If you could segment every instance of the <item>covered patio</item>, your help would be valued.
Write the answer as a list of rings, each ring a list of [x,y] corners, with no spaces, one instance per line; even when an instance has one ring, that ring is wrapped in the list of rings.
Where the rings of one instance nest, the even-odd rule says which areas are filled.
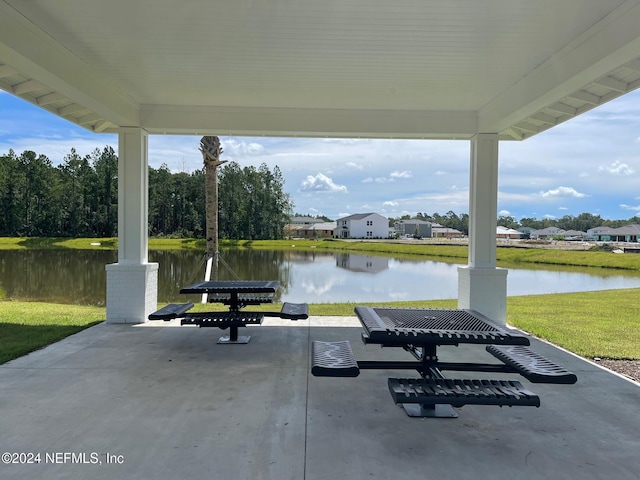
[[[119,136],[119,262],[107,267],[107,314],[109,323],[142,323],[157,306],[157,265],[147,262],[147,212],[148,136],[156,134],[302,136],[356,138],[459,139],[470,143],[470,244],[468,266],[459,269],[458,299],[460,308],[473,308],[500,322],[506,322],[506,270],[495,267],[499,148],[501,141],[522,141],[640,87],[640,3],[636,0],[500,1],[410,1],[390,2],[353,0],[321,2],[175,2],[168,0],[114,0],[97,4],[80,0],[0,0],[0,88],[96,133],[117,132]]]
[[[157,265],[148,261],[147,214],[148,136],[165,134],[299,136],[358,138],[453,139],[469,142],[470,230],[468,266],[459,269],[458,307],[475,309],[496,321],[506,322],[506,270],[495,267],[499,148],[502,141],[522,141],[640,87],[640,0],[443,1],[311,0],[266,2],[176,2],[169,0],[111,0],[105,3],[76,0],[0,0],[0,88],[94,132],[116,132],[119,137],[119,262],[107,267],[107,321],[34,353],[0,366],[0,453],[4,452],[1,478],[189,478],[298,480],[388,478],[598,479],[637,480],[640,467],[639,385],[546,343],[531,338],[533,349],[579,376],[576,385],[536,384],[542,407],[464,406],[456,419],[412,419],[393,403],[385,383],[390,371],[369,371],[356,378],[318,378],[310,375],[311,342],[349,340],[358,359],[404,360],[404,350],[363,345],[356,318],[313,317],[296,323],[266,320],[247,346],[216,346],[219,331],[145,321],[157,307]],[[474,362],[487,353],[473,345],[442,349],[442,358]],[[29,459],[26,454],[40,454],[38,463],[24,464]]]
[[[489,478],[497,480],[599,479],[636,480],[640,469],[640,416],[636,413],[640,398],[640,386],[573,355],[533,339],[532,348],[574,372],[580,380],[574,385],[535,384],[528,387],[540,395],[541,407],[464,406],[456,419],[410,418],[392,399],[385,383],[396,371],[370,370],[355,378],[322,378],[311,376],[309,364],[311,341],[350,340],[357,358],[374,360],[406,359],[406,352],[363,344],[359,339],[361,330],[355,318],[314,317],[294,324],[271,320],[252,330],[251,344],[239,347],[215,345],[220,331],[149,322],[138,326],[100,324],[44,349],[0,366],[0,452],[41,453],[40,463],[0,465],[2,479],[122,478],[259,480],[384,479],[448,479]],[[444,359],[475,361],[489,354],[469,345],[442,349]]]

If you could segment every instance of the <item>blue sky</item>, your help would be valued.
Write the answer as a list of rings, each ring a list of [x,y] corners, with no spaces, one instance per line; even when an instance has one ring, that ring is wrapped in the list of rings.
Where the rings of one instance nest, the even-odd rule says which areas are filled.
[[[469,141],[462,141],[221,137],[224,152],[222,158],[238,162],[241,166],[266,164],[271,168],[277,165],[283,173],[286,190],[294,200],[296,213],[322,215],[335,219],[348,214],[374,212],[390,217],[420,212],[444,214],[450,210],[458,214],[468,212],[469,161]],[[640,89],[523,142],[500,142],[499,194],[498,213],[515,217],[554,218],[586,212],[608,219],[628,219],[640,213]],[[94,134],[0,90],[0,154],[30,150],[45,155],[58,165],[73,147],[82,156],[110,144],[117,152],[117,135]],[[171,171],[192,171],[201,167],[202,158],[198,148],[200,136],[156,136],[149,137],[149,162],[154,169],[165,163]]]

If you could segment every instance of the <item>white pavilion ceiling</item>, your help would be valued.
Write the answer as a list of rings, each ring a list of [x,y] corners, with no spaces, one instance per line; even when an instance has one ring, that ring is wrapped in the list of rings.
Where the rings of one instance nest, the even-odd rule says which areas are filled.
[[[503,139],[524,139],[640,87],[640,2],[636,0],[401,0],[392,2],[375,0],[221,0],[113,0],[98,2],[83,0],[0,0],[0,88],[95,132],[110,132],[122,126],[140,126],[154,133],[423,138],[467,138],[477,133],[500,133]]]

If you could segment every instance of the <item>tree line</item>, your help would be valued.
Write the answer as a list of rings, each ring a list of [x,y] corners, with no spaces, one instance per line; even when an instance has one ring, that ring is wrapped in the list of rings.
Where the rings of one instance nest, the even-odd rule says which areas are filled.
[[[47,157],[28,150],[19,155],[12,150],[0,157],[0,236],[57,237],[112,237],[117,235],[118,169],[118,158],[111,146],[81,157],[74,148],[57,167]],[[257,168],[252,166],[241,167],[235,162],[229,162],[218,169],[219,201],[219,238],[224,239],[278,239],[284,237],[284,230],[293,207],[290,197],[284,190],[284,180],[278,166],[271,170],[264,164]],[[157,169],[149,167],[149,235],[156,236],[203,238],[205,233],[205,174],[203,168],[190,173],[183,172],[172,173],[165,164]]]
[[[604,219],[599,215],[594,215],[590,213],[582,213],[578,216],[568,215],[556,219],[548,218],[540,219],[524,217],[517,221],[515,217],[511,216],[499,216],[497,220],[498,225],[513,229],[517,229],[521,227],[530,227],[538,230],[550,227],[556,227],[567,231],[572,230],[585,232],[592,228],[603,226],[615,228],[631,224],[635,224],[639,223],[639,219],[635,216],[625,220],[612,220]],[[390,227],[397,221],[404,220],[416,219],[438,224],[448,228],[453,228],[462,232],[463,234],[468,235],[469,221],[469,215],[465,213],[459,215],[452,211],[450,211],[443,215],[436,213],[431,215],[426,213],[419,213],[415,216],[405,215],[396,219],[390,218]]]

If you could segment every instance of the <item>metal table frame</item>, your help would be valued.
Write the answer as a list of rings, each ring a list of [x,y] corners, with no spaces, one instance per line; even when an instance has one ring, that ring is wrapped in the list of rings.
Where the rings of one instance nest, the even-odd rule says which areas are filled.
[[[424,378],[445,378],[441,371],[448,370],[454,371],[516,373],[516,369],[504,364],[489,364],[440,362],[437,355],[437,347],[444,345],[456,346],[462,343],[492,345],[530,345],[526,336],[513,332],[492,322],[489,318],[473,310],[457,309],[414,309],[380,308],[357,306],[355,311],[363,328],[362,339],[365,344],[379,344],[386,347],[400,347],[412,354],[418,361],[357,361],[359,369],[408,369],[415,370]],[[430,408],[414,404],[402,404],[409,416],[458,417],[451,405],[440,404]]]
[[[254,305],[273,302],[273,296],[280,286],[278,281],[202,281],[181,289],[180,294],[209,294],[209,303],[221,303],[229,305],[229,312],[239,313],[246,305]],[[229,336],[222,336],[217,343],[232,344],[247,344],[250,340],[250,336],[238,336],[239,325],[230,325]],[[193,318],[206,315],[206,313],[189,313],[185,318]]]

